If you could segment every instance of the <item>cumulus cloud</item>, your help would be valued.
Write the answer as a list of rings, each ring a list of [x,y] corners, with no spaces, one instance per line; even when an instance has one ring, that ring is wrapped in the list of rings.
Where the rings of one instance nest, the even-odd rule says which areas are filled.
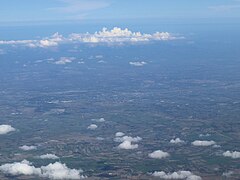
[[[138,148],[138,144],[135,144],[138,142],[142,140],[142,138],[138,136],[137,137],[125,136],[124,137],[124,133],[120,132],[118,132],[114,135],[116,136],[114,139],[115,142],[121,142],[121,144],[119,144],[118,148],[121,149],[134,149]]]
[[[33,175],[38,176],[42,178],[59,179],[61,180],[66,179],[81,179],[85,177],[79,173],[83,173],[82,172],[81,170],[71,169],[69,168],[64,164],[57,162],[48,164],[47,166],[42,166],[38,168],[32,165],[29,161],[25,160],[21,161],[23,162],[17,162],[4,164],[0,166],[0,172],[1,170],[4,174],[13,175]]]
[[[121,137],[117,137],[113,140],[116,142],[122,142],[127,141],[134,142],[138,142],[142,140],[142,138],[138,136],[136,137],[127,136],[123,136]]]
[[[62,42],[66,42],[66,40],[63,36],[58,33],[56,33],[49,37],[48,37],[38,40],[18,40],[2,41],[0,39],[0,45],[21,45],[29,47],[34,48],[38,47],[45,48],[56,46],[57,46]]]
[[[42,159],[58,159],[59,157],[54,154],[43,154],[45,155],[40,155],[39,158]]]
[[[216,144],[216,142],[211,140],[212,141],[207,141],[195,140],[197,141],[193,141],[192,144],[192,145],[197,146],[211,146]]]
[[[89,125],[87,129],[93,130],[97,129],[98,126],[96,124],[92,124],[90,125]]]
[[[157,41],[164,40],[170,40],[175,39],[177,38],[173,36],[169,33],[167,32],[157,32],[153,34],[146,34],[139,32],[133,32],[128,29],[127,28],[123,29],[116,27],[115,27],[111,30],[106,29],[108,28],[103,28],[102,31],[96,32],[93,34],[85,33],[87,34],[70,34],[70,40],[88,43],[125,43],[130,42],[134,43],[139,42]]]
[[[147,63],[143,61],[139,62],[129,62],[130,65],[140,67],[146,65]]]
[[[14,129],[11,125],[0,125],[0,135],[6,134],[10,132],[15,131],[15,127]]]
[[[64,65],[68,63],[70,63],[77,58],[74,57],[59,57],[61,58],[53,63],[59,65]]]
[[[162,41],[178,39],[181,37],[176,37],[171,34],[167,32],[157,32],[152,34],[148,34],[139,32],[133,32],[127,28],[123,29],[116,27],[112,28],[114,29],[109,30],[106,28],[104,28],[100,31],[90,34],[92,33],[72,33],[65,37],[61,35],[58,33],[53,34],[52,36],[37,40],[12,40],[6,41],[0,40],[0,45],[21,45],[33,48],[38,48],[36,47],[45,48],[54,47],[59,45],[60,44],[83,43],[88,43],[95,44],[99,43],[104,44],[113,44],[136,43],[141,42],[158,41]]]
[[[175,144],[184,143],[184,141],[179,138],[175,138],[177,139],[172,139],[171,138],[170,143]]]
[[[240,158],[240,152],[236,151],[227,151],[223,153],[223,156],[228,157],[235,159]]]
[[[151,158],[158,159],[162,159],[167,157],[170,156],[169,153],[165,152],[161,150],[157,150],[153,152],[148,154],[149,157]]]
[[[128,149],[126,150],[134,149],[138,148],[138,144],[132,144],[132,142],[128,140],[126,140],[122,142],[118,147],[120,149]]]
[[[51,37],[48,38],[45,38],[36,42],[37,43],[32,42],[34,43],[29,43],[28,46],[33,47],[40,47],[45,48],[49,47],[58,46],[60,42],[61,43],[63,40],[64,42],[64,37],[58,33],[53,34]]]
[[[179,171],[171,173],[167,173],[163,171],[155,171],[152,175],[156,177],[158,177],[162,179],[178,179],[193,180],[201,180],[201,177],[193,174],[192,172],[188,171]]]
[[[24,145],[19,147],[20,149],[25,151],[36,150],[38,148],[35,146],[30,146]]]
[[[122,132],[118,132],[114,135],[117,137],[121,137],[125,135],[126,134]]]

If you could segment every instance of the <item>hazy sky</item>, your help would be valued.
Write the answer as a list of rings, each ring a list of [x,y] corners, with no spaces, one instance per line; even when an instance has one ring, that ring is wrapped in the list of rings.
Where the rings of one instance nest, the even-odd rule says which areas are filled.
[[[205,18],[240,17],[240,0],[0,0],[0,22],[21,21],[33,21],[66,20],[99,19],[144,18],[190,18]]]

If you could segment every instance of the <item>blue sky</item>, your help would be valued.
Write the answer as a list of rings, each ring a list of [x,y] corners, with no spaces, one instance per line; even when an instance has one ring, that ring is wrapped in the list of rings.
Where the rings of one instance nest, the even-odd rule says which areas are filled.
[[[100,19],[122,19],[145,18],[197,18],[224,18],[228,17],[240,18],[240,0],[0,0],[0,22],[9,22],[34,21],[77,20]]]

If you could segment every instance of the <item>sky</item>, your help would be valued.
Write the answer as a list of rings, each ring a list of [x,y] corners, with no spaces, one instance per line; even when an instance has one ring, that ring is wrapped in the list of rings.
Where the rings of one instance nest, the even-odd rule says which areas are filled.
[[[168,0],[0,0],[0,22],[4,22],[49,21],[80,20],[99,19],[108,19],[112,20],[117,19],[129,19],[152,18],[204,18],[240,18],[240,0]]]

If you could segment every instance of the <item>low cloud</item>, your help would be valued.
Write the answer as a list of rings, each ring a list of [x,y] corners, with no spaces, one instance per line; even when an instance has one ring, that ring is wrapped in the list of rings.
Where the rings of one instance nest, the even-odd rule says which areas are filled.
[[[59,57],[61,58],[53,63],[59,65],[64,65],[68,63],[70,63],[76,59],[75,57]]]
[[[170,156],[169,153],[165,152],[161,150],[157,150],[147,155],[151,158],[158,159],[162,159]]]
[[[236,151],[227,151],[223,153],[223,156],[228,157],[235,159],[240,158],[240,152]]]
[[[121,144],[119,144],[118,148],[121,149],[134,149],[138,148],[138,144],[135,144],[138,142],[142,140],[142,138],[138,136],[137,137],[125,136],[124,137],[124,133],[120,132],[118,132],[114,135],[116,136],[114,139],[115,142],[121,142]]]
[[[54,154],[43,154],[45,155],[40,155],[39,158],[42,159],[59,159],[59,157]]]
[[[229,171],[227,172],[223,172],[222,176],[227,177],[225,178],[229,178],[235,173],[233,171]]]
[[[0,40],[0,45],[21,45],[26,46],[32,48],[38,48],[36,47],[45,48],[52,47],[60,45],[58,44],[66,41],[66,40],[63,36],[58,33],[56,33],[49,37],[48,37],[38,40],[16,40],[4,41]]]
[[[96,32],[93,34],[85,33],[87,34],[70,34],[70,40],[75,41],[87,43],[126,43],[147,42],[152,41],[169,40],[176,39],[176,37],[172,36],[170,33],[166,32],[157,32],[153,34],[146,34],[139,32],[133,32],[128,29],[127,28],[123,29],[116,27],[115,27],[111,30],[106,29],[108,28],[103,28],[102,31]]]
[[[197,141],[193,141],[192,144],[192,145],[197,146],[211,146],[216,144],[216,142],[211,140],[212,141],[207,141],[195,140]]]
[[[3,135],[16,130],[15,128],[14,128],[10,125],[0,125],[0,135]]]
[[[152,173],[153,176],[158,177],[162,179],[178,179],[193,180],[200,180],[203,179],[199,176],[193,174],[192,172],[188,171],[179,171],[171,173],[167,173],[163,171],[154,171],[156,172]]]
[[[38,176],[41,178],[45,178],[62,180],[67,179],[81,179],[85,177],[79,173],[83,173],[82,172],[81,170],[71,169],[66,166],[66,165],[59,162],[51,163],[46,166],[42,166],[38,168],[32,165],[29,161],[25,160],[24,160],[21,162],[8,163],[0,166],[0,172],[1,170],[4,174],[11,175],[15,175],[13,176],[20,175],[31,175]]]
[[[98,122],[102,123],[100,122],[104,122],[107,121],[103,118],[100,118],[98,119],[92,119],[92,121]]]
[[[129,62],[130,65],[140,67],[146,65],[147,63],[143,61],[139,62]]]
[[[98,126],[96,124],[92,124],[90,125],[89,125],[87,129],[93,130],[97,129]]]
[[[118,132],[114,135],[117,137],[121,137],[125,135],[126,134],[122,132]]]
[[[26,151],[36,150],[38,148],[35,146],[30,146],[24,145],[19,147],[21,150]]]
[[[138,136],[136,137],[127,136],[123,136],[121,137],[117,137],[113,140],[116,142],[122,142],[127,141],[134,142],[138,142],[142,140],[142,138]]]
[[[157,32],[152,34],[148,34],[139,32],[133,32],[127,28],[123,29],[116,27],[112,28],[114,29],[109,30],[106,28],[104,28],[100,31],[90,34],[92,33],[73,33],[65,37],[61,35],[58,33],[53,34],[52,36],[43,38],[44,39],[36,40],[11,40],[7,41],[3,40],[0,40],[0,45],[19,45],[34,48],[44,48],[55,47],[61,44],[85,43],[96,44],[109,44],[113,45],[116,44],[116,45],[129,43],[134,44],[132,43],[137,43],[155,41],[164,41],[168,40],[181,39],[181,37],[176,37],[171,34],[167,32]]]
[[[138,148],[138,144],[132,144],[132,142],[128,140],[126,140],[122,142],[118,147],[120,149],[126,149],[127,150],[134,149]]]
[[[175,144],[184,143],[184,141],[179,138],[175,138],[177,139],[172,139],[171,138],[170,143]]]

